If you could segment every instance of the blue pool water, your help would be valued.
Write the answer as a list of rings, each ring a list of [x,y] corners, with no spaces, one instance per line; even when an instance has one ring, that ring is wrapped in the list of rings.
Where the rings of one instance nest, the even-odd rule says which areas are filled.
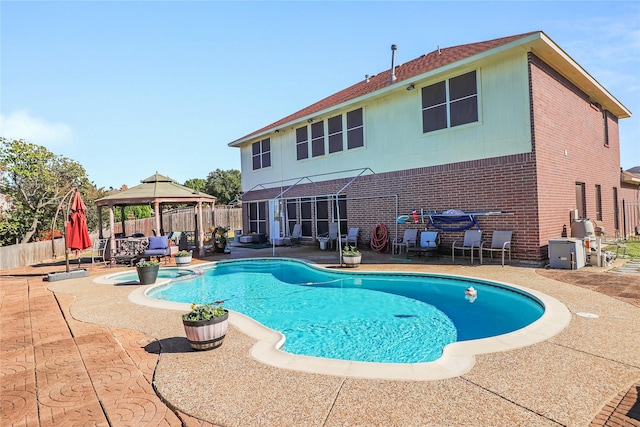
[[[163,279],[176,279],[184,277],[191,276],[195,274],[193,270],[182,269],[169,267],[167,268],[160,268],[158,272],[158,278]],[[138,276],[136,271],[132,271],[134,272],[120,273],[108,277],[109,279],[118,282],[125,282],[138,281]]]
[[[483,338],[508,333],[526,326],[541,317],[545,309],[536,298],[522,291],[493,283],[456,277],[445,277],[420,274],[382,273],[348,273],[317,268],[296,260],[278,259],[255,259],[219,263],[202,275],[153,289],[147,295],[152,298],[185,303],[199,303],[223,300],[226,308],[245,314],[266,326],[284,334],[286,338],[283,350],[290,353],[349,360],[395,363],[412,363],[433,361],[441,357],[444,346],[453,342]],[[479,292],[473,303],[463,292],[471,285]]]

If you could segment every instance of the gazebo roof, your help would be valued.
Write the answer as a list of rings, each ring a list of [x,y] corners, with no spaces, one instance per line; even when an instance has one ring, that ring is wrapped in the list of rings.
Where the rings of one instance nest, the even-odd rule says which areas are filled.
[[[153,203],[195,203],[199,202],[215,204],[216,197],[189,188],[179,184],[170,178],[157,173],[141,181],[141,184],[131,188],[102,198],[95,201],[97,207],[103,206],[126,205],[141,205]]]

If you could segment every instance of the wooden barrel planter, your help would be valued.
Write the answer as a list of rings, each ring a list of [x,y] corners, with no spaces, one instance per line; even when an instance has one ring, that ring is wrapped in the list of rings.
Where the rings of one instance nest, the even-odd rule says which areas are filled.
[[[177,266],[189,266],[192,260],[192,256],[191,254],[187,256],[176,256],[175,258],[175,262]]]
[[[361,262],[361,254],[359,255],[343,255],[343,263],[344,263],[346,267],[354,268],[359,266]]]
[[[225,315],[207,320],[195,321],[183,320],[184,329],[191,347],[195,350],[205,350],[214,349],[220,347],[227,332],[229,312],[225,308]]]

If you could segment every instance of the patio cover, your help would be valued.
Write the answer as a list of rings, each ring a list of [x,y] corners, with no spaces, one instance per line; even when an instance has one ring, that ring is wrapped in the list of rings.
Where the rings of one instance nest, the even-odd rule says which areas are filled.
[[[217,197],[202,193],[179,184],[170,178],[157,173],[141,181],[141,184],[126,190],[118,192],[95,201],[95,205],[98,209],[98,215],[100,227],[100,235],[102,239],[102,212],[100,208],[105,206],[109,208],[111,237],[111,248],[115,248],[114,219],[114,206],[130,206],[150,204],[154,206],[156,230],[162,230],[160,204],[193,204],[197,206],[198,218],[198,228],[199,234],[198,239],[200,256],[204,256],[204,233],[202,219],[202,203],[209,203],[213,208]]]

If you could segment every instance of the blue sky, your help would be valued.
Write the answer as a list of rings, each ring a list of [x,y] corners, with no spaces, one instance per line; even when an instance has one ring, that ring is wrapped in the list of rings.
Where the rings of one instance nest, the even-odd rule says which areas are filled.
[[[239,150],[226,144],[376,73],[390,68],[390,44],[398,44],[397,63],[403,63],[435,49],[539,30],[543,31],[633,113],[632,118],[620,120],[621,166],[625,169],[640,165],[640,1],[445,2],[423,1],[401,2],[329,1],[249,2],[195,1],[191,2],[119,1],[101,2],[5,1],[0,1],[0,136],[25,139],[81,163],[97,187],[133,186],[157,171],[181,183],[190,178],[204,178],[215,169],[240,169]]]

